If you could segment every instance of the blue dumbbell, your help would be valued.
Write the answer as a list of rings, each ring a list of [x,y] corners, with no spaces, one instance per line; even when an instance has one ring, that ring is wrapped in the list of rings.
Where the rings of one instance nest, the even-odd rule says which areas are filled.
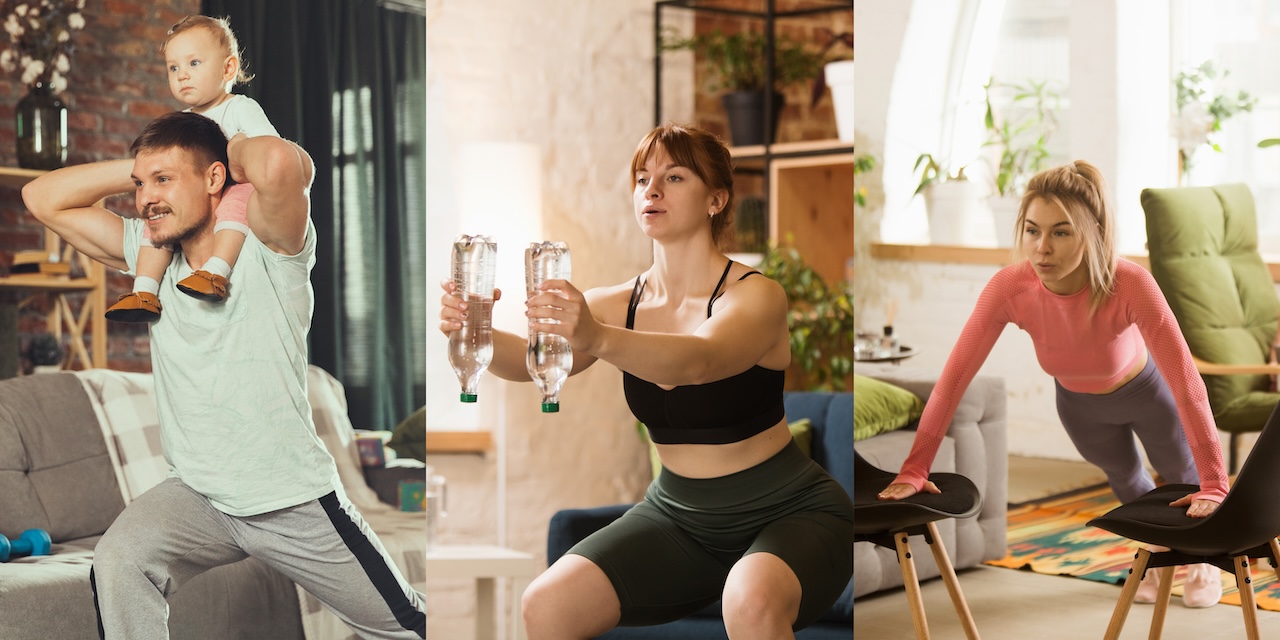
[[[0,534],[0,562],[6,562],[12,557],[50,555],[51,539],[48,533],[41,529],[29,529],[22,533],[19,539],[11,541],[4,536]]]

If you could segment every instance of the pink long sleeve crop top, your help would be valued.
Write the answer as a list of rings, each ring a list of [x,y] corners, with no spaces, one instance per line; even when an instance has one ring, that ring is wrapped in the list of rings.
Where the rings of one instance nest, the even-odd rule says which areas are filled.
[[[1201,490],[1194,497],[1221,502],[1228,489],[1227,476],[1204,382],[1199,376],[1178,324],[1154,279],[1141,265],[1119,258],[1113,294],[1090,316],[1089,288],[1064,297],[1046,289],[1026,260],[1000,270],[985,287],[949,358],[923,412],[910,454],[894,482],[910,484],[920,491],[961,397],[1008,323],[1013,323],[1031,335],[1040,366],[1066,389],[1076,392],[1099,392],[1117,384],[1139,361],[1147,348],[1171,390],[1201,481]]]

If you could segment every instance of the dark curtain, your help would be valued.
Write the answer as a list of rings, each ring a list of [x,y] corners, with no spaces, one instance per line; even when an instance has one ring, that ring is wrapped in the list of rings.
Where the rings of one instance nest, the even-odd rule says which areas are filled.
[[[302,145],[315,161],[315,181],[311,195],[312,217],[320,240],[314,278],[316,309],[310,336],[310,361],[332,373],[345,385],[352,422],[356,428],[389,429],[425,403],[425,197],[424,190],[425,122],[425,16],[389,8],[373,0],[203,0],[205,15],[228,17],[239,39],[248,70],[256,76],[248,85],[235,89],[257,100],[282,136]]]

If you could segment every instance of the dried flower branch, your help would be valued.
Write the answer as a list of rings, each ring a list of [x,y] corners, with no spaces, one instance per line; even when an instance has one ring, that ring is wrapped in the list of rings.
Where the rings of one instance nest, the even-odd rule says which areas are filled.
[[[75,32],[84,28],[85,20],[81,12],[86,0],[0,0],[0,13],[8,41],[0,55],[0,69],[6,72],[20,71],[21,82],[31,87],[39,83],[48,87],[55,93],[61,93],[67,86],[66,74],[70,71],[70,56],[74,49],[73,37]]]

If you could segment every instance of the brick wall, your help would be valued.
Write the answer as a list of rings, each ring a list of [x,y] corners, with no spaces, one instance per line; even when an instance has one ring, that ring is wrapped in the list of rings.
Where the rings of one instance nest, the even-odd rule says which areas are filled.
[[[148,121],[179,106],[169,92],[157,49],[168,28],[186,15],[200,12],[200,0],[89,0],[84,11],[87,26],[75,35],[76,49],[72,57],[67,90],[60,96],[68,108],[69,147],[68,165],[126,157],[132,140]],[[42,248],[43,227],[26,212],[16,189],[0,189],[0,262],[7,267],[15,251]],[[150,363],[146,327],[108,323],[108,367],[124,370],[150,371]],[[0,76],[0,142],[0,166],[16,167],[14,106],[26,92],[16,73]],[[50,300],[39,295],[22,308],[19,323],[19,344],[23,346],[32,334],[43,331]],[[109,271],[107,297],[109,303],[132,288],[132,279]],[[133,213],[132,197],[113,198],[107,205],[117,212]],[[0,296],[18,295],[7,291]],[[72,303],[78,309],[79,299]]]
[[[778,122],[777,142],[833,139],[837,136],[834,112],[829,90],[816,106],[810,108],[812,85],[798,84],[783,88],[785,103]],[[853,12],[850,10],[813,16],[777,19],[775,32],[776,37],[811,43],[818,49],[826,44],[826,36],[818,32],[818,28],[826,28],[836,33],[853,32]],[[721,100],[723,93],[708,91],[709,65],[700,63],[695,66],[696,85],[698,89],[695,104],[695,118],[698,125],[728,140],[729,128]],[[718,29],[726,33],[748,30],[762,32],[764,27],[763,20],[743,17],[696,14],[695,32],[701,34]],[[736,0],[715,5],[756,11],[760,11],[763,5],[759,0]],[[847,57],[853,53],[841,44],[830,49],[829,55]],[[786,11],[798,3],[784,1],[777,4],[777,11]]]

